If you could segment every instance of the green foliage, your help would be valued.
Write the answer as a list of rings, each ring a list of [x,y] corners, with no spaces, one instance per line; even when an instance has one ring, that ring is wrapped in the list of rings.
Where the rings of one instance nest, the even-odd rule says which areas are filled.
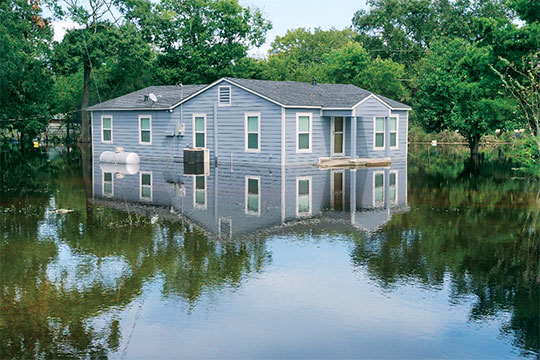
[[[19,132],[22,147],[30,147],[32,139],[43,131],[47,123],[49,112],[49,97],[52,80],[48,59],[50,54],[49,48],[52,36],[52,32],[47,20],[41,19],[41,9],[32,7],[28,0],[5,0],[0,3],[0,134],[13,130]]]
[[[418,110],[420,122],[428,132],[436,132],[444,130],[456,130],[468,140],[471,147],[471,151],[475,151],[482,135],[498,129],[507,129],[515,126],[512,118],[513,104],[497,93],[501,83],[489,71],[489,65],[494,60],[491,48],[472,45],[461,39],[446,39],[435,42],[421,67],[423,76],[419,81],[419,106]]]
[[[540,178],[540,150],[539,146],[540,140],[540,135],[535,136],[525,136],[525,137],[512,152],[514,158],[520,167],[520,171]]]

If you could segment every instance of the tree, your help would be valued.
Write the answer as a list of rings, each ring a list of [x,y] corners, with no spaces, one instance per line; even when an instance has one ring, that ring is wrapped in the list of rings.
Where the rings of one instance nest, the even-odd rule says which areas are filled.
[[[41,10],[36,2],[24,0],[8,0],[0,2],[0,130],[17,131],[20,137],[20,145],[23,149],[30,146],[32,139],[44,130],[47,125],[49,117],[49,96],[52,83],[52,75],[49,69],[49,48],[52,37],[52,31],[48,20],[41,17]]]
[[[229,73],[232,67],[246,57],[249,46],[261,46],[264,42],[266,33],[272,25],[262,17],[260,10],[242,7],[237,0],[163,0],[159,3],[148,5],[145,1],[125,9],[126,16],[137,21],[140,26],[149,28],[143,32],[158,50],[157,63],[159,68],[161,81],[168,84],[183,83],[201,83],[210,82]],[[151,9],[150,13],[141,11],[141,8]]]
[[[457,131],[468,140],[471,153],[474,157],[478,152],[479,143],[482,136],[497,129],[507,129],[514,126],[512,113],[515,108],[509,100],[498,93],[501,84],[490,71],[489,66],[494,60],[492,49],[469,44],[465,39],[444,39],[434,43],[428,55],[422,64],[421,69],[423,76],[419,78],[419,88],[418,109],[420,122],[428,132],[438,132],[446,129]]]

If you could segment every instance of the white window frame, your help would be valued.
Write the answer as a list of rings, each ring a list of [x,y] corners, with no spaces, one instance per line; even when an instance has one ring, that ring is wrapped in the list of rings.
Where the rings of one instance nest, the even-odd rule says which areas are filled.
[[[193,139],[193,147],[196,147],[196,135],[197,133],[201,133],[200,131],[198,132],[196,130],[196,118],[200,117],[204,118],[204,144],[203,148],[206,148],[207,142],[207,114],[199,113],[195,113],[192,115],[192,119]]]
[[[142,201],[152,202],[153,200],[153,187],[154,183],[153,172],[151,171],[140,171],[139,174],[140,174],[139,179],[139,199]],[[150,175],[151,182],[150,186],[146,185],[142,185],[142,176],[145,175]],[[145,187],[149,187],[150,189],[150,198],[147,198],[142,196],[142,192],[143,186]]]
[[[229,85],[222,85],[218,87],[218,106],[222,107],[225,106],[231,106],[232,104],[232,87]],[[229,90],[229,103],[222,103],[221,100],[221,90],[224,88],[228,88]]]
[[[386,198],[385,185],[386,181],[385,176],[385,171],[375,171],[373,172],[372,185],[372,206],[375,207],[384,207],[385,200]],[[382,187],[383,191],[382,190],[383,195],[383,199],[382,204],[376,204],[375,197],[376,183],[375,181],[376,175],[380,175],[381,173],[383,178],[383,183]]]
[[[312,143],[313,123],[313,114],[311,113],[296,113],[296,153],[312,153]],[[299,118],[305,116],[309,117],[309,148],[307,149],[299,149],[299,135],[301,134],[305,134],[305,132],[300,133],[299,130]]]
[[[297,177],[296,180],[296,190],[295,194],[296,202],[296,209],[295,209],[297,218],[298,217],[308,217],[312,215],[313,206],[312,199],[312,189],[313,185],[312,176],[305,176],[301,177]],[[300,181],[304,181],[306,180],[310,181],[309,182],[309,211],[306,213],[300,213],[299,210],[299,183]]]
[[[114,173],[107,171],[102,171],[102,195],[105,197],[114,197]],[[105,173],[110,173],[111,175],[111,193],[106,194],[104,190],[104,186],[106,182],[105,179]]]
[[[139,115],[138,118],[138,123],[139,135],[138,133],[139,139],[139,144],[142,145],[152,145],[152,137],[153,133],[152,128],[152,116],[150,115]],[[146,131],[150,131],[150,142],[142,142],[142,136],[141,121],[142,118],[149,118],[150,122],[150,130],[143,130]]]
[[[257,153],[261,152],[261,113],[245,113],[245,152],[252,152]],[[256,149],[249,149],[248,136],[251,133],[248,131],[248,118],[250,117],[257,117],[258,119],[258,148]],[[255,132],[251,132],[253,135],[254,133]]]
[[[396,136],[396,146],[391,146],[390,142],[390,138],[387,140],[389,141],[388,144],[390,147],[390,149],[399,149],[399,115],[397,114],[391,114],[389,117],[389,123],[390,125],[391,118],[396,118],[396,132],[395,130]],[[390,127],[389,130],[389,138],[391,133],[390,129]]]
[[[373,118],[373,150],[385,150],[386,146],[387,146],[386,131],[386,117],[384,116],[376,116],[374,117]],[[383,146],[381,147],[377,147],[376,144],[376,134],[381,132],[376,132],[376,119],[382,117],[384,120],[384,129],[382,133],[383,133]]]
[[[101,142],[107,144],[112,144],[113,142],[113,115],[101,115]],[[104,130],[103,125],[103,119],[106,118],[110,118],[111,120],[111,128],[110,126],[111,136],[111,140],[109,141],[104,140],[104,138],[103,134],[105,129]],[[110,130],[108,129],[106,129],[106,130]]]
[[[346,150],[346,117],[343,116],[336,116],[331,118],[331,156],[345,156]],[[343,120],[343,140],[342,142],[343,146],[342,153],[335,153],[334,151],[335,139],[335,118],[338,118],[336,117],[341,117]]]
[[[259,176],[254,176],[246,175],[245,178],[245,214],[249,215],[253,215],[260,216],[261,212],[261,177]],[[248,209],[248,182],[250,179],[253,180],[257,180],[258,184],[258,207],[257,211],[253,211]]]
[[[331,175],[330,182],[331,194],[330,201],[331,209],[335,211],[335,200],[334,195],[335,191],[334,186],[335,188],[335,179],[334,175],[337,173],[341,173],[342,175],[343,184],[342,197],[342,202],[344,209],[345,207],[345,170],[331,170],[330,175]]]
[[[391,174],[395,174],[395,200],[389,199],[389,203],[393,203],[393,204],[397,205],[398,201],[398,170],[392,170],[390,171],[389,172],[389,180],[388,178],[389,186],[389,190],[390,188],[390,176]]]
[[[207,198],[208,190],[207,186],[208,184],[207,180],[207,176],[204,175],[193,175],[193,204],[194,208],[203,209],[207,209]],[[204,205],[200,204],[197,203],[196,198],[196,191],[197,193],[196,183],[197,177],[201,176],[204,178]]]

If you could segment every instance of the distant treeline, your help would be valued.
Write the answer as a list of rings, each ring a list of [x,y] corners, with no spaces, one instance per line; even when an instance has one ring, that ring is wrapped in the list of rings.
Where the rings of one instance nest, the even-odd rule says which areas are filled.
[[[537,0],[368,0],[369,10],[360,10],[351,15],[352,23],[343,25],[343,29],[292,29],[274,39],[265,58],[248,57],[248,50],[262,45],[272,25],[257,8],[240,6],[237,0],[5,0],[0,3],[0,129],[17,130],[22,147],[43,131],[52,115],[63,114],[71,121],[81,123],[81,141],[89,141],[89,118],[84,109],[88,106],[151,85],[209,83],[223,76],[263,79],[309,81],[315,78],[320,82],[350,83],[412,105],[411,119],[429,132],[455,130],[465,137],[473,153],[477,152],[481,136],[496,130],[523,128],[533,137],[532,145],[539,143],[540,4]],[[77,26],[66,33],[61,42],[53,41],[52,20],[74,22]]]

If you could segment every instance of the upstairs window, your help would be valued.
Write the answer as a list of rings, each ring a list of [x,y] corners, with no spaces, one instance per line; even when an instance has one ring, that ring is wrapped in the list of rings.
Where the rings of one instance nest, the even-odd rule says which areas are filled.
[[[147,115],[140,115],[139,118],[139,143],[141,144],[148,145],[152,143],[152,121],[151,116]]]
[[[206,147],[206,114],[194,114],[193,117],[194,138],[193,140],[195,147],[203,148]]]
[[[398,118],[396,117],[390,117],[389,122],[389,133],[390,138],[389,140],[391,149],[392,148],[398,148]]]
[[[377,117],[375,118],[374,137],[374,145],[375,149],[383,149],[385,145],[385,118],[383,117]]]
[[[218,105],[221,106],[230,106],[231,104],[231,86],[219,86],[218,91]]]
[[[297,152],[311,152],[312,132],[312,113],[297,113]]]
[[[112,131],[113,127],[112,120],[112,116],[106,115],[108,116],[102,115],[101,120],[102,137],[101,139],[102,143],[112,143],[113,141],[113,133]]]
[[[148,201],[152,201],[152,195],[153,197],[152,190],[152,173],[150,172],[140,172],[140,199],[143,200]]]
[[[245,130],[246,128],[245,136],[246,152],[260,152],[260,113],[245,113]]]

